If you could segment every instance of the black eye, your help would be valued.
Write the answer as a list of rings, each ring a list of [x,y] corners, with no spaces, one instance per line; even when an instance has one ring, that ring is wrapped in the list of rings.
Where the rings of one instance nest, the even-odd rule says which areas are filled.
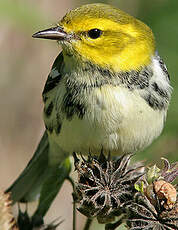
[[[88,36],[93,39],[96,39],[101,36],[102,32],[100,29],[94,28],[96,29],[92,29],[88,31]]]

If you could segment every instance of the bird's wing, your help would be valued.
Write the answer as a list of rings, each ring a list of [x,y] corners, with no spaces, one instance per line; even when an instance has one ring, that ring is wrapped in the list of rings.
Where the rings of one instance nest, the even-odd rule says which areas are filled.
[[[33,188],[35,184],[39,183],[40,185],[40,181],[43,180],[43,173],[45,170],[47,163],[48,159],[47,155],[48,155],[49,146],[47,132],[45,132],[34,154],[32,158],[29,162],[26,167],[20,175],[15,181],[6,191],[11,193],[11,199],[15,202],[20,202],[21,200],[25,201],[29,201],[26,197],[26,196],[29,192]]]
[[[45,104],[45,102],[48,98],[48,96],[51,92],[58,84],[61,78],[61,72],[60,72],[62,64],[63,64],[63,57],[62,52],[57,56],[56,60],[55,60],[50,73],[48,76],[47,80],[44,87],[43,94],[42,92],[44,102]]]
[[[29,202],[34,200],[39,199],[39,205],[36,214],[43,216],[48,209],[51,203],[57,194],[65,179],[69,176],[70,170],[70,162],[68,158],[64,160],[64,154],[62,153],[60,148],[55,150],[60,154],[56,161],[53,165],[49,164],[50,150],[50,146],[47,132],[46,130],[32,158],[26,167],[20,175],[15,181],[6,191],[11,193],[11,197],[14,203],[17,202]],[[60,69],[62,58],[62,54],[59,54],[54,63],[51,71],[48,77],[43,93],[43,97],[48,96],[48,92],[57,84],[56,76],[53,72],[57,69]],[[54,148],[58,148],[57,146]]]

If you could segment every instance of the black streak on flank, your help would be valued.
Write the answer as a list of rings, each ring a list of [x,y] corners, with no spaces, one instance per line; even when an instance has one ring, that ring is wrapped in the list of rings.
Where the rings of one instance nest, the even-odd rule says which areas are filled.
[[[170,80],[170,77],[166,66],[164,62],[161,58],[161,57],[157,55],[157,58],[159,62],[161,68],[166,75],[168,80]]]
[[[167,91],[160,88],[156,82],[155,82],[151,84],[153,85],[152,86],[155,92],[157,92],[160,96],[168,99],[169,97]]]
[[[51,114],[53,110],[53,106],[54,108],[53,103],[52,101],[48,106],[45,106],[44,111],[44,112],[47,118],[48,117],[51,115]]]
[[[61,123],[58,123],[56,128],[55,129],[55,133],[58,135],[60,132],[62,126]]]
[[[160,110],[164,109],[167,105],[167,102],[164,100],[160,100],[160,99],[155,97],[155,96],[150,93],[146,96],[144,96],[145,101],[150,105],[150,108],[151,106],[154,110],[158,110],[156,109]]]
[[[64,112],[66,114],[66,118],[69,120],[71,120],[74,114],[75,116],[75,114],[81,119],[82,119],[86,112],[86,109],[84,105],[79,101],[77,101],[71,93],[66,93],[66,94],[64,98],[62,108],[62,112]]]
[[[56,122],[55,129],[55,133],[58,135],[60,132],[62,124],[61,119],[59,113],[56,113]]]

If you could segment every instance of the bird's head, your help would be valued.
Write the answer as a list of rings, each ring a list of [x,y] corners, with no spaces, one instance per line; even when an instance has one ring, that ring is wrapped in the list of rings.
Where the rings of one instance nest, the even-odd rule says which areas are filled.
[[[123,71],[136,70],[150,63],[152,55],[154,55],[155,47],[154,37],[150,28],[140,21],[120,10],[111,6],[103,4],[90,4],[82,6],[67,13],[57,25],[56,27],[41,31],[33,35],[33,37],[51,39],[59,41],[62,46],[64,55],[72,56],[83,61],[91,62],[101,67],[110,69],[114,71]]]

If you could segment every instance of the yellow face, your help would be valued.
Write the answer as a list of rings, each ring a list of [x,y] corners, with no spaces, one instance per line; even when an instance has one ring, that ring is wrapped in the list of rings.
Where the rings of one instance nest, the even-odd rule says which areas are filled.
[[[100,66],[104,68],[109,68],[114,71],[127,71],[135,69],[139,69],[143,66],[148,65],[155,50],[154,45],[154,38],[151,29],[141,22],[119,10],[103,4],[92,4],[90,5],[86,5],[70,12],[63,18],[59,24],[64,30],[71,37],[65,45],[70,43],[71,51],[75,55]]]

